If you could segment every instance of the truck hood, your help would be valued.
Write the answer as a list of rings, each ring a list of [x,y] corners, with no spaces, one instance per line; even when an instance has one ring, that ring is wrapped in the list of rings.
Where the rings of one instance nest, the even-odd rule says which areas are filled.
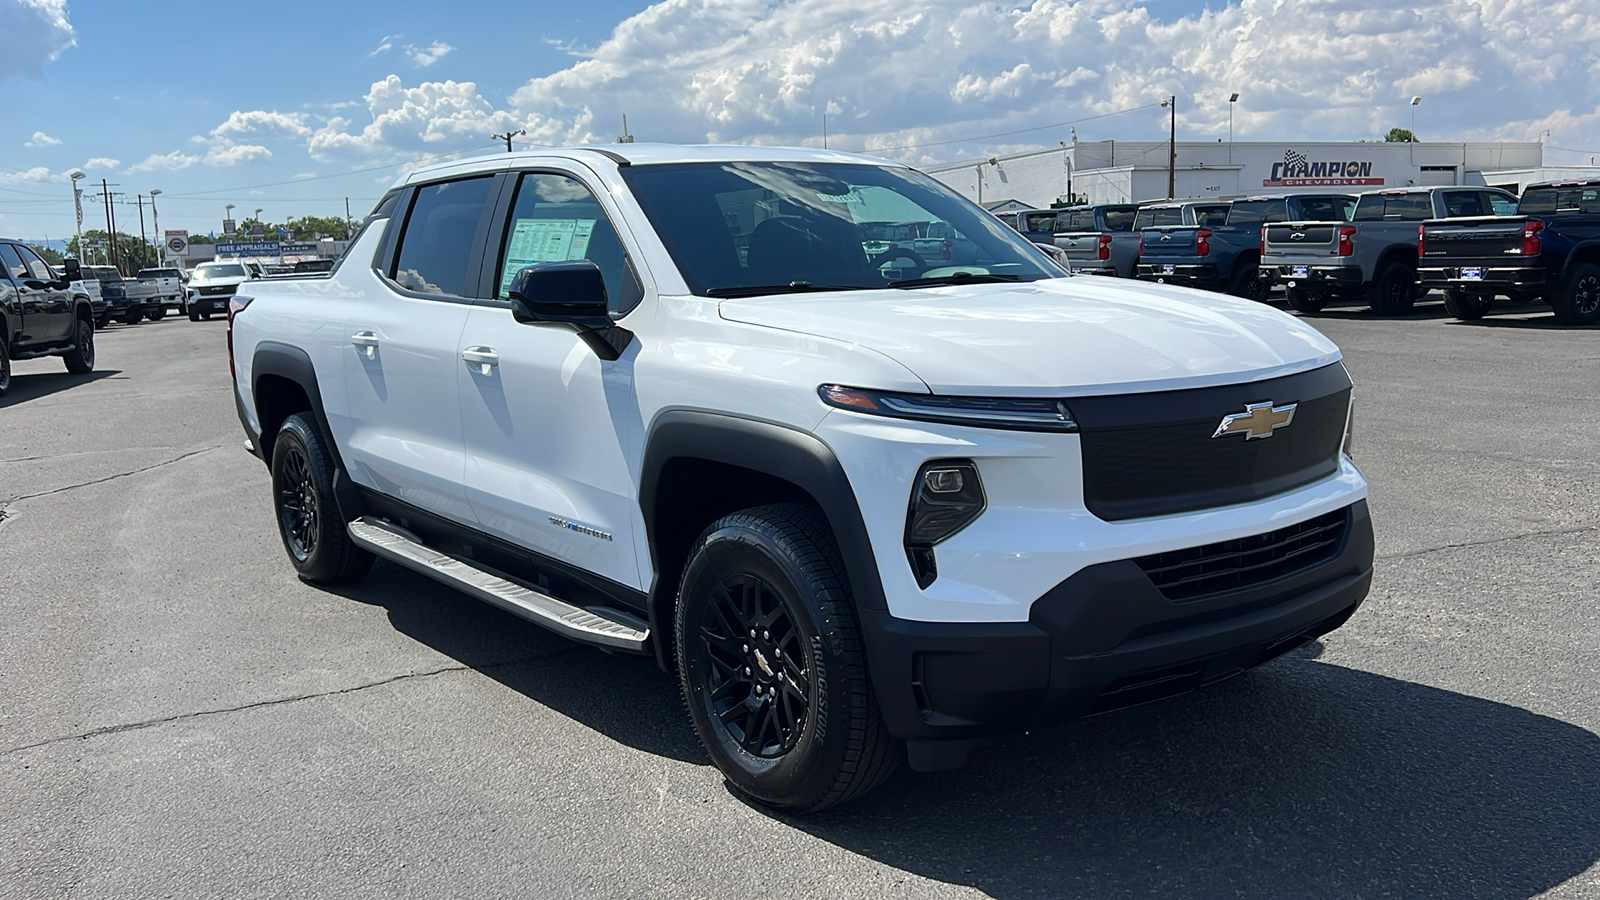
[[[936,393],[1065,396],[1162,390],[1259,380],[1325,365],[1341,358],[1336,345],[1300,320],[1258,303],[1176,287],[1088,276],[1019,284],[988,284],[906,290],[892,289],[728,299],[718,305],[723,319],[832,339],[877,351],[905,365]]]

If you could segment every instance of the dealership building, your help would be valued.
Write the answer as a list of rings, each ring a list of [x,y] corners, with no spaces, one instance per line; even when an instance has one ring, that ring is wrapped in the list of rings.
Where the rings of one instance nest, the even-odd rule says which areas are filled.
[[[1129,142],[1108,140],[1067,142],[1053,149],[925,167],[925,171],[986,208],[1014,200],[1016,205],[1036,208],[1073,203],[1135,202],[1168,198],[1169,164],[1176,198],[1225,199],[1267,193],[1339,190],[1351,192],[1416,185],[1494,185],[1516,191],[1535,181],[1600,175],[1598,168],[1550,168],[1543,165],[1543,145],[1535,142],[1417,143],[1363,142]]]

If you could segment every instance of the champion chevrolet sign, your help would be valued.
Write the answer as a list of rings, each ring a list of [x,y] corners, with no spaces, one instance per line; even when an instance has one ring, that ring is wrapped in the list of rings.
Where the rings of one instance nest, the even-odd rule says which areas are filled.
[[[1311,161],[1304,155],[1292,150],[1287,150],[1283,161],[1273,164],[1270,177],[1262,182],[1265,187],[1384,185],[1384,178],[1372,176],[1373,163],[1369,161]]]

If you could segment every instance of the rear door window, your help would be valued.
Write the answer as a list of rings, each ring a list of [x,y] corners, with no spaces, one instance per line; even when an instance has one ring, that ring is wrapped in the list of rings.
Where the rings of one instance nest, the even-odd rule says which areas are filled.
[[[1518,203],[1515,197],[1495,192],[1484,192],[1486,207],[1491,215],[1502,216],[1514,215],[1517,210]]]
[[[468,298],[476,293],[477,273],[470,270],[480,226],[495,182],[491,175],[423,186],[417,190],[401,234],[398,255],[390,277],[403,288],[425,294]]]
[[[0,264],[11,279],[19,284],[29,278],[27,267],[13,245],[7,244],[0,244]]]
[[[1269,222],[1281,222],[1287,220],[1287,200],[1280,198],[1274,199],[1234,201],[1225,220],[1228,225],[1257,225]]]
[[[1444,193],[1444,203],[1447,217],[1471,217],[1489,215],[1481,193],[1477,191],[1450,191]]]

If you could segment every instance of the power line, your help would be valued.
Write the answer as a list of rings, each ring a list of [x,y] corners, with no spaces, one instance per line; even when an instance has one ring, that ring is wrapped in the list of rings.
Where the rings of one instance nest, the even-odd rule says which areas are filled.
[[[1013,131],[898,147],[865,148],[862,152],[866,153],[883,152],[916,149],[977,141],[1063,127],[1137,111],[1159,107],[1161,103],[1153,103],[1141,106],[1119,110],[1108,113],[1072,120],[1027,128]]]

